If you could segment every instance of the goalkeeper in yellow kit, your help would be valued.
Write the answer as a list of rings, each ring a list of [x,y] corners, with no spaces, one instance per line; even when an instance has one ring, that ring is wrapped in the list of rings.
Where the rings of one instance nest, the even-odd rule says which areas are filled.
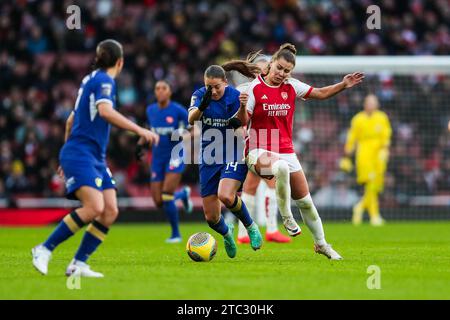
[[[356,114],[352,119],[345,146],[345,157],[341,160],[340,165],[341,169],[348,172],[352,171],[353,167],[350,157],[356,148],[356,155],[355,160],[356,164],[357,182],[359,184],[364,185],[364,194],[362,198],[353,208],[353,215],[352,220],[353,224],[357,225],[361,224],[365,210],[369,213],[371,225],[381,226],[384,222],[379,213],[378,194],[384,190],[384,176],[387,166],[389,154],[389,149],[392,131],[388,117],[384,112],[379,110],[379,100],[374,94],[370,94],[365,97],[364,104],[364,110]]]

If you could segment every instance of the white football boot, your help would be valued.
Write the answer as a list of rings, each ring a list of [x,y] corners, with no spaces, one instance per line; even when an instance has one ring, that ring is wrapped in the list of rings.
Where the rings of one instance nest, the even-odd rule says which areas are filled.
[[[165,240],[166,243],[173,244],[179,243],[183,240],[182,239],[181,237],[172,237],[174,238],[169,238]]]
[[[293,217],[290,217],[286,218],[282,217],[283,223],[286,230],[291,237],[294,237],[301,234],[301,229]]]
[[[191,214],[193,211],[193,203],[191,199],[191,189],[189,186],[185,186],[184,189],[186,193],[186,201],[183,200],[183,206],[187,214]]]
[[[330,244],[326,244],[321,246],[316,244],[315,243],[314,248],[315,252],[321,254],[325,255],[327,257],[332,260],[342,260],[343,258],[332,248]]]
[[[90,269],[90,266],[84,262],[73,259],[70,263],[66,270],[66,276],[70,276],[73,275],[82,277],[93,278],[103,278],[104,276],[102,273],[96,272]]]
[[[32,262],[37,271],[44,275],[47,275],[48,271],[48,264],[51,258],[52,254],[52,252],[45,247],[41,244],[31,249],[32,255]]]

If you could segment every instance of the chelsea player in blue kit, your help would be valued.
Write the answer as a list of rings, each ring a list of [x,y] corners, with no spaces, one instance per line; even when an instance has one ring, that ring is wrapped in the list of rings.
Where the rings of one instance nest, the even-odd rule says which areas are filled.
[[[112,175],[106,164],[106,148],[108,144],[111,124],[135,133],[148,142],[157,143],[159,138],[156,134],[133,123],[115,110],[115,83],[114,78],[120,74],[123,66],[123,52],[121,44],[114,40],[104,40],[98,44],[96,51],[95,70],[83,79],[74,108],[66,123],[65,143],[60,152],[60,173],[64,174],[68,199],[79,199],[82,206],[74,210],[61,221],[46,241],[32,249],[33,265],[40,273],[46,275],[53,250],[83,227],[88,224],[86,231],[78,250],[66,270],[67,277],[73,274],[84,277],[104,277],[101,273],[92,271],[86,261],[102,242],[118,215],[116,192]]]
[[[179,223],[178,210],[175,203],[176,200],[182,200],[186,213],[191,213],[193,208],[190,198],[190,189],[187,185],[179,191],[175,192],[179,184],[185,167],[183,157],[182,150],[176,154],[179,149],[175,148],[179,143],[178,139],[171,139],[183,136],[184,130],[188,128],[188,112],[183,106],[171,100],[171,89],[168,81],[160,80],[155,84],[155,95],[157,102],[148,106],[146,111],[149,128],[160,137],[158,145],[152,145],[151,176],[151,191],[153,199],[157,207],[163,209],[167,216],[171,225],[172,231],[171,237],[166,240],[167,243],[179,243],[181,240],[181,235],[179,229]],[[144,141],[139,141],[137,154],[139,159],[142,156],[140,144]]]
[[[194,92],[189,110],[189,124],[200,121],[202,130],[200,162],[199,166],[201,190],[205,218],[211,228],[223,236],[226,252],[229,257],[234,259],[237,250],[233,235],[233,224],[227,225],[221,213],[221,202],[240,220],[247,229],[250,239],[251,246],[255,251],[262,246],[262,238],[258,227],[250,216],[244,203],[238,195],[248,171],[247,165],[243,161],[243,154],[238,154],[235,141],[233,141],[234,148],[226,148],[230,141],[224,140],[231,137],[226,132],[235,129],[246,122],[247,116],[245,104],[240,102],[240,92],[227,84],[225,71],[221,66],[213,65],[207,68],[204,75],[205,87]],[[214,143],[216,145],[215,152],[207,155]],[[217,143],[216,139],[223,139],[221,143]],[[236,140],[236,136],[232,134],[231,139]],[[210,139],[214,134],[214,140]]]

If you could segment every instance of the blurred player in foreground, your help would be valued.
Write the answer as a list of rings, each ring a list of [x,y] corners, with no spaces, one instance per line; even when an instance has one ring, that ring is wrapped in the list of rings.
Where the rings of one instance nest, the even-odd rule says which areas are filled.
[[[202,125],[200,163],[199,167],[200,175],[201,195],[205,217],[210,227],[224,237],[225,248],[228,256],[233,259],[238,251],[233,236],[233,224],[227,225],[221,213],[221,202],[241,221],[246,228],[250,238],[250,244],[254,250],[258,250],[262,244],[262,237],[258,227],[249,214],[245,204],[238,195],[247,174],[248,169],[243,159],[243,155],[238,153],[238,145],[234,130],[240,127],[242,123],[246,123],[247,116],[245,105],[240,102],[240,92],[227,84],[225,71],[221,66],[213,65],[206,69],[204,76],[205,86],[193,93],[189,112],[189,122],[192,126],[197,120]]]
[[[104,277],[101,273],[93,271],[86,262],[104,240],[111,226],[118,216],[118,209],[116,196],[115,183],[106,162],[106,150],[109,140],[111,124],[121,128],[135,133],[148,142],[157,143],[159,138],[156,134],[133,123],[115,110],[115,79],[121,72],[123,65],[123,52],[121,44],[114,40],[104,40],[98,44],[96,51],[95,70],[83,79],[74,108],[66,123],[65,143],[60,152],[60,173],[64,174],[68,199],[79,199],[82,206],[74,210],[61,221],[46,241],[32,249],[33,265],[41,273],[46,275],[48,271],[48,264],[54,249],[60,244],[72,236],[85,225],[89,224],[78,250],[66,270],[67,277],[73,274],[84,277]]]
[[[160,137],[158,145],[152,145],[151,178],[150,186],[153,199],[157,207],[163,209],[171,225],[171,236],[165,241],[168,243],[178,243],[182,240],[179,228],[179,220],[178,209],[175,202],[181,200],[187,213],[191,213],[193,208],[190,198],[190,188],[186,185],[180,190],[176,192],[176,188],[179,186],[185,166],[183,160],[183,155],[181,151],[177,154],[173,153],[175,147],[180,143],[178,138],[183,136],[184,129],[188,127],[188,112],[183,106],[171,100],[172,91],[168,82],[161,80],[156,83],[155,90],[154,89],[157,102],[152,104],[147,107],[147,119],[149,128]],[[136,154],[139,160],[143,154],[142,145],[146,142],[141,137],[137,147]]]
[[[375,226],[380,226],[385,223],[380,214],[379,209],[378,195],[384,190],[384,176],[386,171],[389,155],[389,150],[392,131],[388,117],[384,112],[379,110],[379,102],[377,97],[371,93],[365,97],[364,104],[364,110],[358,113],[352,118],[350,130],[349,130],[345,147],[345,157],[341,160],[340,165],[341,169],[348,172],[352,172],[353,166],[350,158],[356,148],[356,159],[357,183],[364,186],[364,194],[362,198],[354,207],[352,221],[354,225],[361,225],[364,213],[367,209],[370,217],[370,223]]]

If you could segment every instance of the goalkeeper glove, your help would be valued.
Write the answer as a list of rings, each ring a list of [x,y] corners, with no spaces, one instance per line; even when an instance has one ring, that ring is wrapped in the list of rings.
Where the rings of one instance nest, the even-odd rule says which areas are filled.
[[[204,111],[209,105],[211,101],[212,93],[212,87],[210,86],[208,86],[206,91],[202,99],[198,108],[201,112],[205,112]]]
[[[339,168],[343,171],[347,173],[350,173],[353,169],[353,164],[350,158],[349,157],[345,157],[341,159],[339,163]]]

